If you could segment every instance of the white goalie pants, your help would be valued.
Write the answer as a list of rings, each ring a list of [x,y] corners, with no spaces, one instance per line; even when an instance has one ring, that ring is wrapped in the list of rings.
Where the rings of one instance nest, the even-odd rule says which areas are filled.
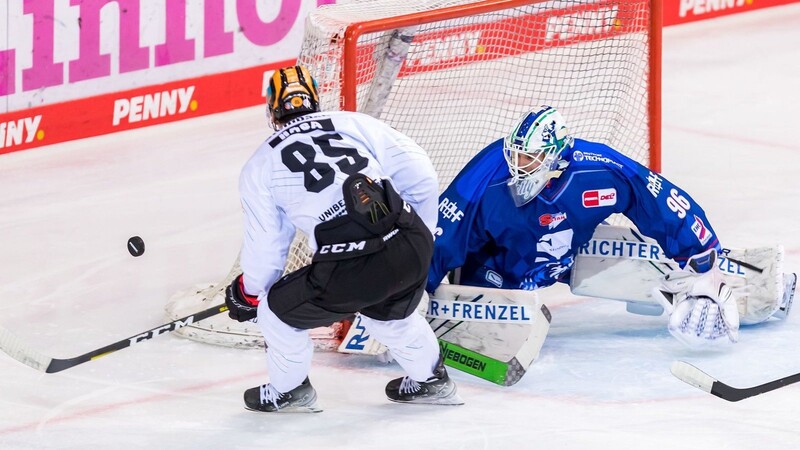
[[[309,374],[313,352],[313,346],[309,331],[292,327],[280,320],[270,309],[267,301],[262,301],[258,308],[258,323],[267,344],[267,367],[271,384],[280,392],[286,392],[300,385]],[[370,335],[388,348],[392,356],[406,372],[409,377],[417,381],[424,381],[431,377],[439,357],[438,341],[426,320],[416,312],[402,320],[381,321],[362,316],[362,323]]]

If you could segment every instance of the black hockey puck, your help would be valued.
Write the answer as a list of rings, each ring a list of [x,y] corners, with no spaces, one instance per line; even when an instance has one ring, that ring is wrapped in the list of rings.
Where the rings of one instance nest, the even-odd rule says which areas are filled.
[[[127,244],[128,250],[132,256],[136,257],[140,256],[144,253],[145,249],[145,245],[143,240],[138,236],[133,236],[128,240]]]

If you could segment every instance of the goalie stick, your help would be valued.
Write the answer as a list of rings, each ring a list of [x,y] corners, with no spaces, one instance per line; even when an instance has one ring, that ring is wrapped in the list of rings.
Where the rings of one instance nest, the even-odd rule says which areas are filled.
[[[167,333],[228,310],[227,306],[223,304],[177,319],[165,324],[97,349],[76,357],[64,359],[51,358],[31,348],[6,329],[0,326],[0,349],[13,358],[35,369],[48,373],[55,373],[101,357]]]
[[[731,402],[735,402],[771,391],[800,381],[800,373],[795,374],[765,383],[757,386],[746,388],[737,388],[726,384],[716,379],[702,371],[693,365],[683,361],[674,361],[671,366],[671,371],[674,376],[687,383],[722,399]]]

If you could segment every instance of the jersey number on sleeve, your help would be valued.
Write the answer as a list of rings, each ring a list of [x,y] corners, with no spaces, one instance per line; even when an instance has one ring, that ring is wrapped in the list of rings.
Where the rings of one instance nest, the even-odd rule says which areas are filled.
[[[307,191],[318,193],[333,183],[335,176],[335,170],[330,163],[314,161],[317,152],[314,146],[303,142],[293,142],[285,147],[281,152],[282,161],[290,171],[304,174],[304,185]],[[340,140],[342,136],[337,133],[311,137],[313,142],[321,151],[325,155],[329,157],[343,157],[335,162],[341,172],[351,175],[368,166],[368,160],[359,154],[355,148],[347,147],[335,147],[330,144],[330,140]]]
[[[678,217],[682,219],[686,217],[687,210],[691,208],[690,202],[675,189],[671,189],[670,193],[670,197],[666,198],[666,203],[670,210],[676,213]]]

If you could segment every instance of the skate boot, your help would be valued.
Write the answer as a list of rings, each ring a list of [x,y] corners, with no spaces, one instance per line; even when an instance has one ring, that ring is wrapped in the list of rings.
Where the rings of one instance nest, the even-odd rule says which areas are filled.
[[[441,356],[432,377],[423,382],[418,382],[408,377],[397,378],[388,383],[385,390],[389,400],[396,402],[403,403],[449,405],[462,405],[464,402],[457,393],[456,385],[449,377],[442,361]]]
[[[796,273],[783,273],[784,292],[779,309],[774,312],[772,316],[776,318],[785,320],[787,318],[791,308],[796,287],[797,277]]]
[[[245,408],[249,410],[265,412],[321,412],[322,410],[316,406],[316,392],[307,377],[301,385],[285,393],[280,393],[270,384],[263,385],[246,390],[244,396]]]

